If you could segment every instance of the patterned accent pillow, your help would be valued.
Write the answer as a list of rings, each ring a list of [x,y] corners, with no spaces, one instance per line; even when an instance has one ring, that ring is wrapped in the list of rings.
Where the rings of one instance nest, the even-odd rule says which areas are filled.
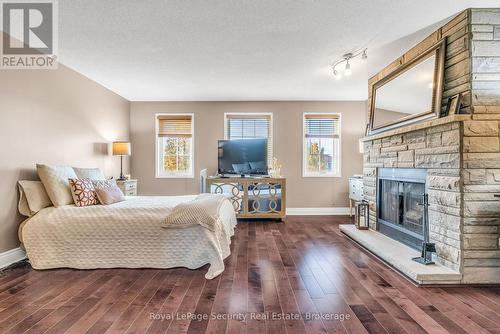
[[[98,198],[93,185],[92,181],[89,179],[74,179],[70,178],[69,181],[70,186],[72,195],[76,206],[80,207],[84,206],[88,206],[95,205],[99,204]]]

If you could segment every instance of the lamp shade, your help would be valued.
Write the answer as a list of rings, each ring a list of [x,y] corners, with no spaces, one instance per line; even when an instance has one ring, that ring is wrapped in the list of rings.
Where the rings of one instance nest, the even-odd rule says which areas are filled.
[[[112,145],[112,154],[115,155],[122,155],[120,156],[126,155],[130,155],[131,153],[131,151],[130,142],[119,141],[117,142],[113,142]]]

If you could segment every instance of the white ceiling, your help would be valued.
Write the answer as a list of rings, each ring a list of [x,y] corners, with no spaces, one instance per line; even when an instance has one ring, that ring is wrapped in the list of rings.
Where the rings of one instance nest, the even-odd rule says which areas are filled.
[[[436,22],[442,21],[468,7],[500,7],[500,0],[343,0],[223,0],[156,0],[142,1],[120,0],[59,0],[59,58],[61,62],[94,80],[129,100],[183,100],[187,101],[232,100],[363,100],[367,98],[367,78],[433,30]],[[353,75],[338,81],[333,79],[329,65],[342,54],[362,47],[368,47],[369,61],[356,60],[352,62]]]

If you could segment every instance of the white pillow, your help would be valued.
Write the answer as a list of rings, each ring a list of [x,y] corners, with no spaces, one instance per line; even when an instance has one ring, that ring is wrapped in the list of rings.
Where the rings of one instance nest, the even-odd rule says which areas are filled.
[[[50,199],[55,207],[57,207],[74,203],[70,188],[68,178],[78,178],[72,167],[66,166],[50,166],[41,164],[37,164],[37,171],[41,181],[43,184]]]
[[[105,180],[106,179],[102,171],[98,168],[83,168],[73,167],[73,169],[79,179],[101,180]]]
[[[53,205],[41,181],[31,181],[21,180],[23,181],[18,181],[18,185],[20,193],[20,197],[18,207],[20,213],[26,216],[30,217],[32,216],[42,209]]]

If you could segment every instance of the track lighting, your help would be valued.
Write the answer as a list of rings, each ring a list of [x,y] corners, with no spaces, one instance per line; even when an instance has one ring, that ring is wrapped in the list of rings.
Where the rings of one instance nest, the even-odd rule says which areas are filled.
[[[353,53],[347,53],[342,56],[342,58],[333,63],[332,68],[334,77],[337,80],[341,79],[341,74],[338,69],[337,71],[337,66],[344,62],[346,63],[344,69],[344,75],[347,76],[351,75],[352,72],[351,67],[350,60],[356,57],[361,56],[362,59],[366,60],[368,56],[367,55],[367,50],[366,48],[357,51]]]

